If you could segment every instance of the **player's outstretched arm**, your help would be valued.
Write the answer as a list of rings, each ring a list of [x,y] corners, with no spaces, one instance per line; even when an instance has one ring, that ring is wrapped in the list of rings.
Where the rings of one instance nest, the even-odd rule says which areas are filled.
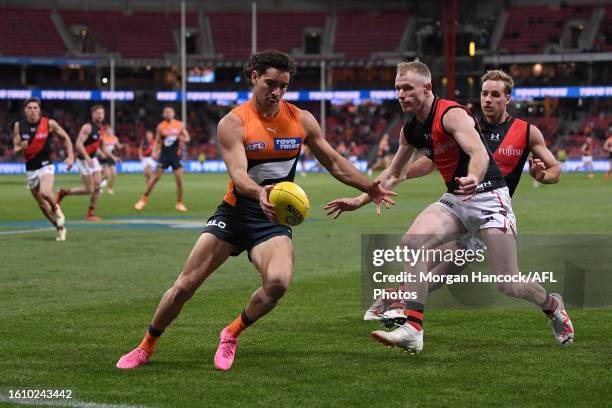
[[[376,179],[385,188],[391,190],[400,183],[408,179],[420,177],[431,173],[435,167],[432,161],[426,157],[419,154],[404,138],[402,129],[400,133],[400,145],[391,163]],[[353,211],[371,202],[368,195],[364,193],[354,198],[342,198],[330,201],[324,208],[327,210],[327,214],[337,219],[344,211]]]
[[[264,187],[257,184],[254,180],[250,178],[247,171],[248,163],[243,143],[244,135],[244,127],[241,119],[232,113],[229,113],[220,121],[217,130],[217,136],[225,164],[233,184],[238,192],[243,195],[259,201],[262,209],[266,216],[272,221],[276,221],[276,214],[273,205],[269,202],[268,197],[269,193],[273,186],[271,185]]]
[[[454,108],[449,110],[443,117],[442,122],[444,129],[451,133],[463,151],[469,156],[468,173],[465,177],[457,177],[456,181],[460,187],[454,192],[460,195],[471,195],[476,193],[478,185],[484,179],[489,162],[489,157],[485,146],[478,132],[475,128],[474,120],[465,110],[458,108]]]
[[[50,118],[49,123],[49,131],[54,133],[59,136],[62,140],[66,151],[66,158],[65,162],[67,165],[69,171],[72,167],[74,162],[74,151],[72,142],[69,136],[65,130],[54,120]]]
[[[558,182],[561,174],[561,169],[559,164],[554,157],[554,156],[547,147],[542,132],[536,127],[531,124],[529,137],[530,149],[534,158],[529,160],[529,173],[534,179],[544,184],[554,184]]]
[[[300,112],[306,135],[306,144],[319,162],[329,171],[332,176],[343,183],[358,189],[366,193],[377,204],[377,211],[380,211],[380,204],[386,205],[395,203],[389,196],[397,194],[381,186],[379,181],[373,182],[357,170],[353,164],[333,149],[323,137],[318,123],[311,113],[302,109]]]

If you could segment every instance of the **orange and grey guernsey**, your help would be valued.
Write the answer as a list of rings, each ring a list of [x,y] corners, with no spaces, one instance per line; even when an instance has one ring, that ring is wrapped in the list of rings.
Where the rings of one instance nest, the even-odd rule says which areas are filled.
[[[233,109],[232,113],[241,119],[244,131],[243,144],[248,162],[247,171],[250,178],[261,186],[287,181],[293,181],[301,147],[305,138],[305,134],[299,110],[296,106],[281,100],[279,111],[274,117],[268,118],[259,114],[252,105],[252,101],[248,101]],[[227,193],[224,197],[224,201],[233,206],[240,202],[255,201],[239,194],[230,179]]]
[[[171,121],[163,120],[158,126],[159,132],[161,137],[162,149],[162,154],[167,155],[167,154],[179,156],[181,155],[181,149],[182,145],[181,138],[181,132],[183,128],[182,122],[173,118]]]

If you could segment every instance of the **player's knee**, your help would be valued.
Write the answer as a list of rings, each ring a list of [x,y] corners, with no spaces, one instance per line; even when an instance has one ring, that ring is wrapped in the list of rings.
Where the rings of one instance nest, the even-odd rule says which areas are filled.
[[[182,303],[190,299],[195,293],[197,289],[197,285],[189,281],[182,280],[175,283],[173,287],[169,290],[173,293],[173,300],[178,301]]]
[[[406,233],[402,238],[402,245],[409,248],[419,248],[423,246],[427,246],[428,242],[427,241],[427,235],[415,233]]]
[[[288,289],[289,285],[289,281],[282,279],[272,279],[266,282],[265,281],[263,288],[267,295],[274,300],[278,300],[281,299]]]

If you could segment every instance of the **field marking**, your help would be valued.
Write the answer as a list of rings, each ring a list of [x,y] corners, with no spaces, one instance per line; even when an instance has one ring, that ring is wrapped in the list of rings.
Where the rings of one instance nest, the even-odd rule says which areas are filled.
[[[39,228],[23,230],[16,230],[0,231],[0,235],[8,235],[23,234],[40,232],[47,231],[55,231],[56,229],[52,227],[47,227],[49,228]]]
[[[12,399],[4,396],[0,396],[0,403],[10,403],[18,405],[37,406],[67,407],[76,408],[150,408],[143,405],[113,404],[101,403],[81,401],[72,399]]]

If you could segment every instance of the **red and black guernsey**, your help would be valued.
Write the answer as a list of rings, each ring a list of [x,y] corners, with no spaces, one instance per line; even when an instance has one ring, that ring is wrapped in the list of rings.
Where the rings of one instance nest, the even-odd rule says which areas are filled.
[[[101,142],[101,136],[104,130],[104,125],[98,125],[93,122],[89,122],[91,127],[91,131],[84,143],[85,150],[91,158],[95,158],[99,147]],[[79,153],[78,158],[81,159],[86,159],[83,155]]]
[[[503,175],[493,159],[492,155],[481,135],[477,122],[467,108],[455,102],[435,97],[431,110],[424,124],[417,121],[415,116],[404,125],[403,132],[407,142],[422,152],[433,161],[443,178],[447,187],[447,192],[452,194],[459,187],[454,177],[464,177],[468,174],[469,157],[461,148],[452,135],[444,127],[442,123],[445,114],[451,109],[455,108],[464,109],[474,121],[474,126],[487,150],[489,157],[489,164],[484,178],[478,189],[478,193],[492,190],[506,186]]]
[[[149,157],[152,155],[153,147],[154,143],[149,143],[146,139],[143,143],[142,150],[142,156],[145,157]]]
[[[19,121],[19,128],[21,140],[28,142],[28,146],[24,153],[26,164],[26,171],[35,171],[51,163],[50,159],[51,147],[51,136],[49,132],[49,119],[43,116],[38,122],[33,124],[25,120]]]
[[[498,125],[490,125],[484,117],[480,121],[481,132],[489,148],[493,152],[493,157],[503,174],[511,196],[512,196],[520,180],[524,166],[530,151],[529,144],[530,125],[528,122],[509,116],[506,120]]]

